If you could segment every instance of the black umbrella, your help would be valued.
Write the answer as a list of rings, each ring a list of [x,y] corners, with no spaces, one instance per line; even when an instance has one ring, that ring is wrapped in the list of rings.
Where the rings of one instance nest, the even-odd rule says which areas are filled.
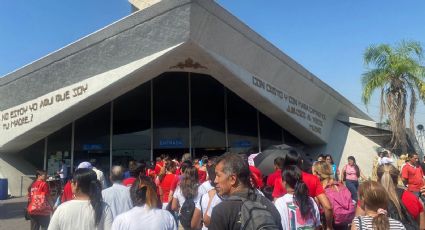
[[[291,150],[294,150],[301,154],[303,154],[301,150],[292,146],[286,145],[287,144],[284,144],[280,145],[276,145],[269,148],[263,151],[254,158],[254,162],[256,167],[262,172],[264,176],[268,176],[269,174],[273,173],[274,169],[274,160],[278,157],[280,157],[285,158],[286,154]]]

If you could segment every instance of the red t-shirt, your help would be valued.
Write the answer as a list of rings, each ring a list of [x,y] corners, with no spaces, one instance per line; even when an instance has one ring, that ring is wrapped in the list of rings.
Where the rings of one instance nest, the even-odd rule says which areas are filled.
[[[420,213],[424,211],[424,209],[422,205],[417,196],[412,193],[408,191],[405,191],[402,196],[401,198],[402,202],[405,206],[407,210],[410,214],[415,220],[418,218]]]
[[[155,169],[155,174],[158,175],[159,175],[159,174],[161,170],[164,166],[164,162],[163,161],[159,161],[161,162],[156,163],[155,167],[154,171]]]
[[[260,170],[254,166],[249,166],[249,168],[251,172],[251,178],[255,184],[256,188],[258,188],[258,189],[263,187],[262,174]]]
[[[166,174],[163,179],[160,183],[160,187],[161,187],[163,194],[163,198],[162,202],[164,203],[168,203],[169,202],[168,199],[169,194],[172,189],[172,184],[175,183],[175,180],[178,180],[178,176],[174,174]]]
[[[281,171],[282,170],[278,169],[268,176],[267,181],[267,186],[272,187],[274,187],[275,183],[275,180],[279,178],[280,176],[281,178]]]
[[[207,174],[206,171],[202,170],[200,169],[202,168],[198,169],[199,184],[201,184],[206,181]]]
[[[136,178],[134,177],[129,177],[131,178],[127,178],[123,180],[123,185],[129,187],[133,186],[132,185],[136,180]]]
[[[45,196],[50,196],[50,192],[49,185],[48,186],[47,182],[41,180],[37,180],[31,185],[30,194],[28,194],[28,196],[32,196],[33,194],[33,192],[43,192],[47,195]]]
[[[65,185],[63,191],[63,193],[61,199],[61,203],[68,201],[73,199],[72,187],[71,186],[71,181],[68,181]]]
[[[424,185],[423,172],[421,168],[421,167],[412,166],[410,163],[406,163],[406,164],[402,169],[402,178],[407,180],[408,187],[408,191],[415,192],[419,192],[421,187]]]
[[[323,193],[324,193],[324,191],[323,186],[322,186],[318,177],[312,174],[302,172],[302,179],[308,188],[309,192],[309,196],[314,198],[315,197]],[[272,195],[275,199],[282,196],[287,193],[285,188],[283,187],[282,182],[282,177],[275,179],[275,183]]]

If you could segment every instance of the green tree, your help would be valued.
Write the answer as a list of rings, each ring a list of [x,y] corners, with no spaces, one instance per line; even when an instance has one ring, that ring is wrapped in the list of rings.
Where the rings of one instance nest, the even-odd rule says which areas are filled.
[[[401,149],[405,152],[407,150],[406,127],[406,109],[410,98],[409,109],[409,119],[410,127],[414,132],[414,116],[418,99],[425,101],[425,84],[424,80],[425,72],[425,68],[422,64],[423,49],[419,42],[411,41],[403,41],[393,47],[387,44],[372,45],[365,50],[364,55],[364,61],[367,68],[366,72],[362,75],[362,83],[363,87],[362,98],[363,103],[367,106],[369,103],[372,95],[375,90],[380,90],[380,121],[384,116],[389,119],[392,132],[391,144],[394,149]]]

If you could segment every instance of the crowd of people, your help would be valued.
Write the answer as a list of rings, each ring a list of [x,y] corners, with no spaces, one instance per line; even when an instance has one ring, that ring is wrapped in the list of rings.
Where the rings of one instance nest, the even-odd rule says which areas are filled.
[[[117,230],[132,229],[209,229],[213,230],[240,229],[375,229],[425,229],[425,216],[422,198],[425,194],[424,174],[416,154],[409,154],[409,159],[400,170],[393,165],[393,161],[386,152],[380,154],[379,165],[376,170],[377,181],[372,181],[365,177],[353,156],[348,157],[347,162],[340,171],[330,155],[320,155],[311,167],[302,167],[303,161],[301,154],[295,150],[281,150],[276,146],[276,151],[281,151],[281,157],[274,158],[274,172],[266,176],[249,160],[246,154],[226,153],[218,157],[204,157],[192,160],[190,154],[184,154],[180,162],[163,155],[150,165],[144,162],[130,161],[127,168],[117,165],[111,168],[109,179],[112,185],[108,187],[96,168],[89,162],[80,163],[69,181],[64,180],[63,192],[55,203],[49,195],[49,187],[46,181],[46,171],[37,170],[36,179],[28,189],[28,213],[31,220],[31,229],[112,229]]]

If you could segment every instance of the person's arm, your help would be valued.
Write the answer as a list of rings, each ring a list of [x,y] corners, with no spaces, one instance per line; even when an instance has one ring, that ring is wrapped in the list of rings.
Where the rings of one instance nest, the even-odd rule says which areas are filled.
[[[421,213],[420,211],[417,222],[419,223],[419,229],[421,230],[425,230],[425,213],[423,210]]]
[[[326,220],[327,229],[333,229],[333,211],[332,206],[325,194],[326,193],[322,193],[316,197],[322,207],[324,211]]]
[[[172,202],[171,209],[174,211],[178,211],[179,207],[179,202],[177,198],[172,198]]]
[[[201,217],[202,215],[201,210],[200,210],[197,208],[195,208],[191,221],[191,228],[194,229],[201,229],[202,227]]]

